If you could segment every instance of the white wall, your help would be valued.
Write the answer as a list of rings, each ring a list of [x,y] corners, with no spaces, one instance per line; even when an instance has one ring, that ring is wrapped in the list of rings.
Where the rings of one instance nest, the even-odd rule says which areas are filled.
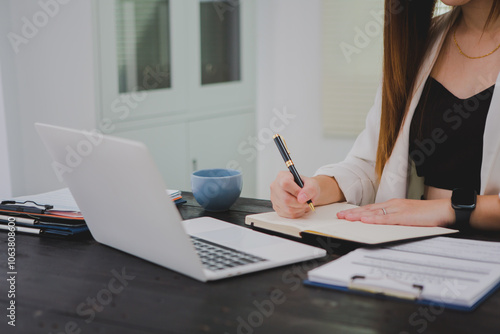
[[[6,38],[0,40],[0,59],[2,63],[7,130],[10,150],[11,181],[14,195],[18,195],[54,189],[60,186],[50,166],[50,160],[33,129],[33,123],[38,121],[73,127],[90,129],[95,126],[95,88],[93,54],[91,0],[73,0],[60,6],[58,13],[49,19],[48,23],[25,45],[20,45],[19,53],[15,53]],[[354,139],[323,138],[321,126],[321,53],[320,34],[321,0],[257,0],[257,131],[259,135],[257,141],[257,197],[269,198],[269,185],[279,170],[284,170],[285,166],[270,137],[272,132],[284,124],[272,110],[284,111],[295,116],[280,132],[285,137],[300,172],[305,175],[311,175],[321,165],[342,160],[352,145]],[[31,21],[41,9],[38,0],[9,0],[0,2],[0,35],[5,36],[10,32],[21,34],[25,18]]]
[[[286,169],[283,161],[274,144],[268,134],[277,128],[273,109],[286,110],[295,117],[280,132],[286,140],[299,173],[310,176],[322,165],[343,160],[354,142],[354,138],[326,138],[322,136],[321,114],[321,0],[257,0],[257,121],[259,140],[263,147],[258,153],[257,170],[257,195],[261,198],[269,198],[269,185],[274,179],[278,171]]]
[[[19,140],[17,133],[18,126],[17,101],[17,89],[16,73],[14,63],[14,56],[9,46],[7,38],[0,38],[0,198],[7,198],[11,196],[13,188],[16,184],[13,180],[16,176],[19,181],[23,179],[18,175],[22,174],[14,167],[22,165],[22,159],[20,155],[11,155],[9,143],[13,140]],[[0,1],[0,30],[1,36],[6,36],[11,24],[10,11],[10,1]]]
[[[17,88],[17,106],[6,110],[9,127],[9,147],[12,151],[11,158],[16,160],[13,164],[17,173],[12,176],[14,195],[19,195],[51,190],[64,186],[59,183],[50,165],[51,160],[34,130],[34,122],[43,122],[89,130],[95,127],[95,107],[91,1],[85,0],[60,1],[16,0],[9,0],[10,8],[10,26],[4,27],[0,32],[3,37],[12,32],[26,39],[26,43],[19,44],[17,52],[8,41],[4,52],[8,52],[13,61],[16,72],[10,73],[7,80]],[[41,3],[49,3],[58,5],[50,8],[51,15],[42,15],[48,12],[41,7]],[[39,23],[36,33],[27,28],[27,21],[33,24],[36,19]]]
[[[11,179],[9,161],[9,155],[7,137],[7,125],[5,119],[5,108],[3,94],[2,80],[1,63],[0,66],[0,199],[10,198],[12,194],[11,183]]]

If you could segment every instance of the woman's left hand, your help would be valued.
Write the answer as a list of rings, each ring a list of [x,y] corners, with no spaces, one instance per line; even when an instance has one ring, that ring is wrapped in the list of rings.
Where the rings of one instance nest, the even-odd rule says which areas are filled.
[[[339,212],[337,215],[338,218],[354,221],[361,221],[365,223],[372,224],[405,225],[418,226],[445,226],[453,224],[455,220],[455,213],[451,205],[450,199],[426,200],[392,199],[382,203],[371,204],[356,208]]]

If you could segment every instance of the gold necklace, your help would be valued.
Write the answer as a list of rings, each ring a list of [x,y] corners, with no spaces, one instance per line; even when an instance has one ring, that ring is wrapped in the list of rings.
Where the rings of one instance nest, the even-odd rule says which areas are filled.
[[[454,42],[459,51],[460,54],[470,59],[478,59],[486,57],[494,53],[495,52],[500,48],[500,44],[493,50],[487,54],[482,56],[473,57],[468,55],[463,52],[458,43],[455,35],[456,31],[454,31],[453,36]]]

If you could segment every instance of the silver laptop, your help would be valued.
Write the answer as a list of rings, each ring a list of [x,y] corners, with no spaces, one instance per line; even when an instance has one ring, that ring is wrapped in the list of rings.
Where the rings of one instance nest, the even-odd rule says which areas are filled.
[[[94,238],[99,242],[202,281],[215,280],[325,256],[326,252],[322,249],[258,232],[209,217],[204,217],[183,221],[175,205],[169,197],[163,180],[146,146],[138,142],[94,133],[37,123],[36,129],[53,159],[52,167],[66,182],[80,209]]]

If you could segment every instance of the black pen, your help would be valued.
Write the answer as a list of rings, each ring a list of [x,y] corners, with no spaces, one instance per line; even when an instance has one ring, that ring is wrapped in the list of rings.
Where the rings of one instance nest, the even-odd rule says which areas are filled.
[[[302,188],[304,187],[303,181],[300,177],[298,172],[290,156],[290,153],[284,140],[279,134],[274,134],[273,138],[284,160],[287,167],[293,176],[296,183],[298,185]],[[307,202],[312,211],[315,211],[314,205],[310,199]]]

